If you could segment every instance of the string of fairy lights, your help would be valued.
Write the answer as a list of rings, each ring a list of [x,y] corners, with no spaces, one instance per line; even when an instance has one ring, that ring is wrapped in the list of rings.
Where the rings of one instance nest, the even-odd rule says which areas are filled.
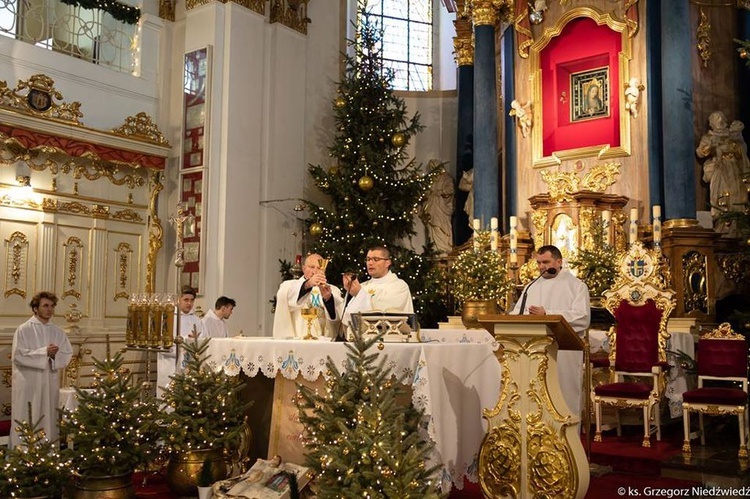
[[[135,24],[140,20],[141,14],[140,8],[132,6],[113,0],[60,0],[64,4],[76,7],[80,7],[91,10],[96,9],[106,12],[115,19],[127,24]]]

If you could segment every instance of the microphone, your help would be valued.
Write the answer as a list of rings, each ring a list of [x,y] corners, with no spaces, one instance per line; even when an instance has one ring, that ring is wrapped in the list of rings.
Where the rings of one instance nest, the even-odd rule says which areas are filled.
[[[535,278],[532,282],[527,285],[522,296],[521,305],[519,315],[525,315],[525,307],[527,299],[527,294],[530,287],[545,274],[554,275],[557,273],[557,269],[553,267],[550,267],[541,272],[539,276]]]

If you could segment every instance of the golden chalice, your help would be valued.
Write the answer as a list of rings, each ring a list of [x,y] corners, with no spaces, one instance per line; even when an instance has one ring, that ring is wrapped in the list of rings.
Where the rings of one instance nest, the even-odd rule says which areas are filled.
[[[308,306],[301,309],[301,316],[306,320],[307,326],[307,333],[302,339],[307,340],[317,339],[317,337],[312,334],[312,328],[313,320],[317,319],[321,310],[319,308],[312,306]]]

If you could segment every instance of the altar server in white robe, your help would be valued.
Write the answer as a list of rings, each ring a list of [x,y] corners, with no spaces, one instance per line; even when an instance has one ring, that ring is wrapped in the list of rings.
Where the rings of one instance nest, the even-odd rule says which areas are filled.
[[[32,298],[30,305],[34,315],[15,330],[12,347],[12,392],[11,427],[9,447],[13,448],[21,443],[15,421],[29,421],[29,404],[31,404],[31,424],[41,419],[39,427],[43,429],[48,440],[53,441],[59,439],[58,414],[60,381],[59,374],[69,363],[73,354],[71,345],[64,331],[51,322],[58,299],[53,292],[40,292]]]
[[[202,319],[204,337],[211,338],[229,338],[229,329],[226,321],[230,318],[236,305],[236,301],[225,296],[221,296],[216,300],[214,309],[210,309]]]
[[[371,279],[361,284],[356,277],[348,274],[344,276],[343,284],[351,299],[347,305],[343,320],[345,324],[350,324],[350,318],[353,313],[374,311],[404,313],[414,313],[412,297],[408,284],[389,270],[392,262],[390,252],[386,247],[378,246],[369,249],[366,258],[367,271]]]
[[[191,286],[183,286],[181,292],[177,305],[179,314],[175,320],[179,320],[179,333],[184,341],[192,341],[196,338],[204,336],[203,327],[201,320],[194,312],[193,308],[197,292]],[[168,385],[171,380],[171,376],[177,372],[181,372],[185,363],[184,350],[181,346],[179,349],[179,360],[177,357],[177,348],[174,344],[170,350],[157,353],[157,397],[161,398],[164,388]],[[177,324],[175,324],[175,330],[177,330]]]
[[[557,246],[547,245],[538,249],[534,256],[540,273],[541,278],[529,284],[521,295],[526,294],[525,310],[521,311],[522,299],[517,302],[512,314],[550,315],[562,315],[578,335],[583,339],[591,319],[589,290],[585,283],[563,268],[563,257]],[[565,351],[561,350],[558,354],[558,377],[562,393],[573,415],[581,415],[583,388],[583,351]]]
[[[342,293],[339,288],[328,283],[324,272],[321,268],[322,257],[317,254],[311,254],[306,258],[302,268],[304,274],[300,278],[282,282],[276,295],[276,308],[274,316],[273,337],[278,338],[304,338],[307,333],[307,320],[302,317],[302,309],[308,307],[315,307],[321,310],[318,319],[311,322],[311,334],[316,337],[335,337],[338,331],[343,305]]]

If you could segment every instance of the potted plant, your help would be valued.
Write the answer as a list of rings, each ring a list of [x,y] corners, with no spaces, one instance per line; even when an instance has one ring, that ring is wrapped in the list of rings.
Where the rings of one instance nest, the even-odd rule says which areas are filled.
[[[490,238],[492,234],[488,231],[475,231],[473,248],[462,251],[457,257],[450,269],[449,274],[450,291],[461,309],[463,324],[469,328],[477,328],[481,327],[477,321],[477,316],[496,313],[498,306],[505,298],[513,286],[504,260],[499,252],[491,250]]]
[[[21,498],[44,497],[60,497],[64,486],[69,476],[68,464],[57,450],[57,443],[50,442],[45,437],[44,431],[40,426],[41,419],[32,424],[31,405],[29,403],[29,421],[17,421],[21,445],[0,453],[0,497],[16,497]]]
[[[169,456],[166,476],[169,487],[177,496],[197,495],[197,476],[206,459],[212,462],[212,482],[227,478],[227,467],[224,457],[224,449],[240,441],[240,434],[243,430],[246,410],[253,402],[243,402],[239,395],[244,386],[239,377],[226,375],[223,371],[212,369],[206,362],[209,339],[184,341],[179,347],[185,350],[186,365],[184,370],[173,375],[168,386],[164,387],[163,398],[164,405],[163,424],[166,437],[165,443]]]
[[[72,444],[64,452],[64,456],[70,460],[77,480],[71,485],[71,496],[80,499],[99,496],[104,493],[110,498],[127,498],[135,496],[132,483],[132,474],[138,467],[145,467],[157,453],[158,428],[156,424],[159,414],[154,398],[132,383],[132,374],[124,367],[122,354],[118,352],[113,358],[108,358],[103,361],[93,359],[96,370],[95,380],[91,389],[76,388],[78,403],[76,410],[64,410],[60,425],[61,439]]]

